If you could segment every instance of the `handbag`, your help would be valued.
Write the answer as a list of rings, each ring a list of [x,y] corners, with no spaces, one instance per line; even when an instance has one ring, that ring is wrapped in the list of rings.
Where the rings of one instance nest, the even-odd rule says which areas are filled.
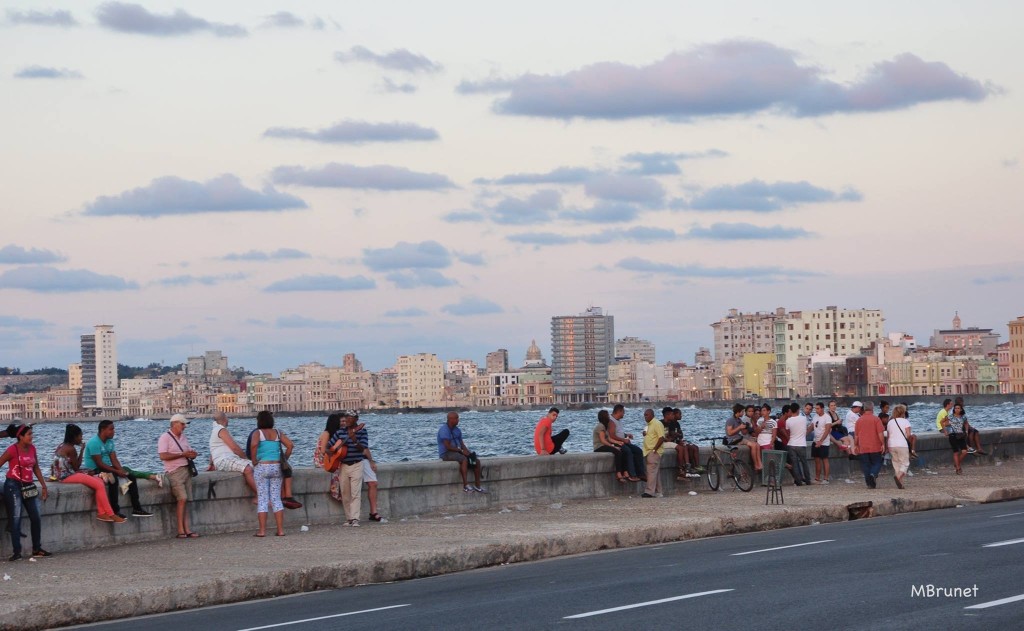
[[[188,471],[191,477],[198,477],[198,470],[193,459],[189,458],[186,458]],[[172,432],[168,431],[168,435],[170,435],[172,439],[178,447],[181,453],[184,453],[184,451],[180,444],[175,437]]]
[[[283,474],[290,474],[292,471],[292,467],[288,461],[286,450],[281,439],[285,435],[278,429],[279,438],[278,436],[280,452],[280,466]]]
[[[890,421],[895,423],[900,432],[903,436],[907,445],[908,451],[911,459],[917,458],[916,452],[911,448],[909,439],[906,434],[902,427],[898,423],[897,419],[893,419]]]

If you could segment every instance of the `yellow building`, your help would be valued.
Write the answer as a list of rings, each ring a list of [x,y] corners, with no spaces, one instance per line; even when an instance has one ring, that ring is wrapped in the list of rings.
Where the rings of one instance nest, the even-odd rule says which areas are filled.
[[[1008,323],[1009,331],[1010,370],[1009,387],[1009,391],[1016,394],[1024,393],[1024,316],[1022,316]]]
[[[763,397],[771,394],[767,386],[771,383],[771,375],[775,357],[773,353],[747,353],[742,356],[742,373],[744,385],[744,396],[752,395],[758,397]]]

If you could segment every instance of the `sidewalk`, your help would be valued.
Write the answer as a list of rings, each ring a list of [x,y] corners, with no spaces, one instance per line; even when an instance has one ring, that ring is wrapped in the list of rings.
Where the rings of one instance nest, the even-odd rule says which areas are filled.
[[[784,487],[785,506],[765,506],[765,490],[710,492],[702,478],[695,497],[685,492],[661,499],[621,498],[561,503],[514,504],[482,513],[421,516],[384,524],[365,523],[359,528],[313,526],[301,533],[299,523],[286,523],[287,537],[256,539],[246,534],[217,535],[191,540],[170,540],[64,554],[34,561],[0,562],[0,628],[35,629],[212,605],[357,584],[408,579],[506,563],[529,561],[562,555],[743,532],[846,520],[848,504],[873,500],[879,515],[951,507],[962,503],[1024,498],[1024,460],[989,466],[966,466],[964,475],[956,477],[951,467],[918,472],[901,491],[883,473],[878,490],[867,489],[861,479],[848,484],[841,478],[826,486]]]

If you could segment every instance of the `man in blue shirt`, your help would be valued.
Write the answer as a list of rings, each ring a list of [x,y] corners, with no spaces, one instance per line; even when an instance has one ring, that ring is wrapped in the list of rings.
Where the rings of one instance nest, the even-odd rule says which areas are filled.
[[[109,500],[114,513],[123,518],[126,516],[121,514],[118,498],[119,478],[127,480],[126,490],[133,508],[132,517],[151,517],[152,513],[148,512],[141,506],[136,478],[134,474],[123,467],[117,457],[114,440],[115,430],[114,423],[109,420],[104,420],[99,423],[97,433],[86,443],[81,460],[81,468],[104,479]]]
[[[470,451],[462,439],[462,431],[458,428],[459,418],[458,412],[448,412],[446,423],[440,427],[437,436],[439,457],[444,461],[458,462],[465,493],[475,492],[486,493],[485,489],[481,487],[481,464],[475,453]],[[469,486],[467,479],[469,465],[473,466],[475,481],[475,486]]]

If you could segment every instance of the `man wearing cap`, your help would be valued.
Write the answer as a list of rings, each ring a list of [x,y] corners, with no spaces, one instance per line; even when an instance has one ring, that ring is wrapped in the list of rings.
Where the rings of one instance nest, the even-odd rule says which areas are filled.
[[[345,526],[358,527],[361,510],[361,489],[363,482],[363,460],[369,460],[372,471],[376,473],[376,465],[373,461],[368,444],[368,437],[365,427],[357,427],[358,414],[353,410],[347,410],[342,413],[342,425],[328,442],[327,451],[337,451],[343,446],[347,447],[346,455],[342,461],[340,477],[342,492],[342,502],[346,518]]]
[[[218,412],[214,414],[209,446],[211,462],[215,470],[240,473],[242,474],[248,487],[256,494],[256,488],[251,461],[245,457],[245,453],[233,439],[228,428],[229,420],[224,412]]]
[[[117,456],[114,443],[115,429],[113,421],[103,420],[98,425],[97,434],[86,443],[81,460],[81,468],[87,473],[100,476],[106,484],[108,498],[114,513],[123,518],[118,499],[119,477],[125,480],[123,492],[128,493],[133,509],[131,515],[135,517],[151,517],[152,513],[144,510],[140,503],[136,476],[121,465]]]
[[[846,415],[844,424],[850,436],[854,438],[855,434],[857,421],[861,416],[863,409],[863,405],[861,401],[854,401],[851,406],[851,410]]]
[[[176,500],[177,538],[182,539],[199,537],[197,533],[191,532],[188,527],[187,503],[192,497],[192,476],[189,470],[189,460],[197,458],[197,453],[191,447],[183,432],[190,422],[183,414],[174,414],[170,420],[170,430],[162,434],[158,440],[158,453],[169,481],[172,493]]]

